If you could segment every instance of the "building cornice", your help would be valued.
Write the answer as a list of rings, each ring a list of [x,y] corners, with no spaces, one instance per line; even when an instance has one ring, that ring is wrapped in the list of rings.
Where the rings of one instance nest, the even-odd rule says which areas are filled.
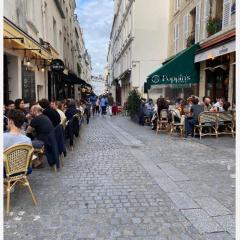
[[[129,12],[134,1],[135,0],[130,0],[126,10],[124,13],[124,16],[121,22],[121,24],[118,29],[116,37],[113,39],[113,43],[114,45],[119,36],[121,32],[127,16]]]

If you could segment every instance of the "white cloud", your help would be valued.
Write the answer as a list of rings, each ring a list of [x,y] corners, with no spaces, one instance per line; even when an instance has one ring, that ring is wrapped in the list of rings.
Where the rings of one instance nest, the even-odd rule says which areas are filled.
[[[83,30],[84,39],[86,47],[91,56],[92,62],[93,74],[102,74],[107,62],[107,53],[110,35],[111,27],[113,16],[113,0],[76,0],[77,7],[76,11],[80,25]]]

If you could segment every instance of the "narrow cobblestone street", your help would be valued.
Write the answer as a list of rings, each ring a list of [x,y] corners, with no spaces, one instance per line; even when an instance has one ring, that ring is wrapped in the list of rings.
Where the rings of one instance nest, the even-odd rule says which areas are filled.
[[[43,169],[34,171],[29,178],[33,191],[38,199],[38,206],[34,207],[26,189],[17,189],[11,195],[11,217],[5,217],[4,228],[5,240],[25,239],[44,240],[117,239],[129,239],[184,240],[227,240],[234,239],[235,183],[235,141],[231,137],[209,138],[184,140],[177,137],[171,137],[165,133],[156,134],[147,127],[142,127],[133,123],[126,117],[111,117],[107,116],[91,118],[90,125],[82,125],[80,137],[75,141],[74,151],[69,151],[62,170],[55,173],[47,167]]]

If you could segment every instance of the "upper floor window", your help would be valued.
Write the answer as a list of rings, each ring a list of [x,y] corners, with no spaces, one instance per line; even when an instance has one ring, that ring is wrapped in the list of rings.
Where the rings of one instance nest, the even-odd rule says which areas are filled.
[[[174,12],[177,12],[179,10],[180,6],[180,0],[175,0],[174,3]]]
[[[196,5],[196,9],[195,22],[195,41],[196,43],[200,41],[200,29],[201,17],[200,13],[201,15],[201,2],[200,2]]]
[[[184,15],[183,20],[183,48],[188,47],[191,43],[190,44],[189,29],[189,14],[185,14],[187,15]]]
[[[177,22],[174,26],[174,53],[176,54],[178,52],[179,48],[179,25]]]

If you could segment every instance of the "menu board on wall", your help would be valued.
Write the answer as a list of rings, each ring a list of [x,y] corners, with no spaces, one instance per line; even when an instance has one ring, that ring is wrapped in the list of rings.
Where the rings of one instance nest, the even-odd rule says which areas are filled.
[[[25,102],[30,103],[35,101],[36,99],[35,82],[35,72],[28,69],[24,66],[22,68],[22,98],[23,98]]]

